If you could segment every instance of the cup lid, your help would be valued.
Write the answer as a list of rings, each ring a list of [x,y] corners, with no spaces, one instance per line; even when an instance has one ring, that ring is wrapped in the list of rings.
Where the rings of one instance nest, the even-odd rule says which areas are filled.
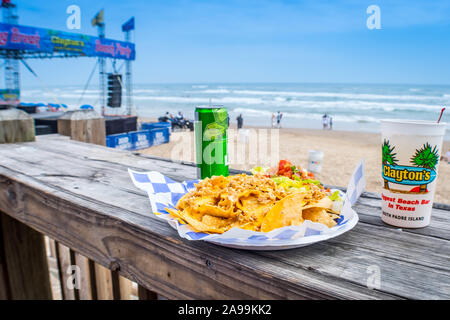
[[[382,134],[384,131],[396,134],[421,135],[441,136],[445,135],[445,132],[447,127],[447,123],[443,122],[438,123],[435,121],[420,120],[398,119],[382,119],[381,124]]]

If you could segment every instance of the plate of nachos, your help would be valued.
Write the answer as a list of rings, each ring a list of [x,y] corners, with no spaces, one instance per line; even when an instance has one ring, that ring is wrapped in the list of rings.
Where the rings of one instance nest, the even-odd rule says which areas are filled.
[[[283,159],[276,167],[254,167],[251,174],[245,173],[227,176],[215,176],[201,180],[177,182],[157,172],[138,172],[129,170],[133,183],[148,194],[153,212],[157,217],[166,220],[182,237],[189,240],[201,240],[228,247],[253,250],[279,250],[300,247],[335,237],[353,228],[358,221],[358,215],[351,207],[364,189],[363,161],[355,170],[346,192],[327,188],[308,171]]]

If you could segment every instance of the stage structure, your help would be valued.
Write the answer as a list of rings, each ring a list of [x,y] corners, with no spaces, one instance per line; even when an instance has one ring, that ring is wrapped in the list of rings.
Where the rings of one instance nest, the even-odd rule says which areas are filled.
[[[125,63],[126,71],[125,76],[126,74],[126,98],[127,114],[134,114],[136,110],[133,110],[133,102],[132,97],[133,99],[132,77],[131,60],[126,60]],[[125,34],[125,41],[127,42],[131,42],[131,31],[135,29],[135,24],[134,17],[132,17],[132,18],[122,25],[122,30]]]
[[[131,96],[132,84],[131,61],[135,60],[136,51],[134,43],[127,41],[120,41],[105,38],[105,25],[103,19],[103,10],[99,12],[93,21],[99,30],[99,37],[20,25],[18,25],[17,7],[8,0],[2,0],[1,6],[3,21],[0,25],[0,59],[4,59],[5,73],[5,89],[0,91],[0,99],[2,103],[11,106],[17,106],[20,101],[19,63],[20,59],[28,67],[24,60],[29,59],[64,58],[87,57],[97,58],[99,66],[100,103],[102,115],[105,115],[106,103],[106,59],[111,59],[114,65],[116,60],[126,60],[126,88],[127,100],[126,111],[129,115],[133,109]]]
[[[19,62],[14,51],[9,51],[6,55],[4,60],[5,78],[5,89],[0,90],[0,101],[11,101],[14,105],[19,103],[20,88],[19,73]],[[2,21],[9,24],[18,24],[17,6],[9,1],[2,1]]]

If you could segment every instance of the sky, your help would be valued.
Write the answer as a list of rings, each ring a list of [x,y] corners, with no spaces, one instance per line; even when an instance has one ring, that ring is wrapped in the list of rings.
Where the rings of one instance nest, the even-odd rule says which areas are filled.
[[[367,83],[450,84],[450,1],[429,1],[407,0],[403,1],[355,0],[339,1],[247,0],[172,0],[84,1],[67,0],[49,1],[13,0],[18,6],[19,24],[93,35],[98,33],[89,21],[102,7],[105,11],[106,37],[122,40],[121,24],[134,15],[136,23],[133,39],[136,44],[137,56],[133,63],[134,83],[217,83],[272,82],[307,83]],[[84,85],[96,61],[92,57],[74,59],[28,60],[29,64],[46,85]],[[67,7],[74,4],[81,8],[81,30],[67,30]],[[370,15],[366,11],[370,5],[377,5],[380,9],[381,29],[368,29],[366,22]],[[21,82],[24,87],[40,85],[39,81],[22,66],[21,71]]]

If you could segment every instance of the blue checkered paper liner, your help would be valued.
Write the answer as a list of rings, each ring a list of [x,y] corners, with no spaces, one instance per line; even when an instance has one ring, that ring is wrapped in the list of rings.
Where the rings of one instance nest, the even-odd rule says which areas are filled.
[[[165,208],[175,209],[178,200],[185,194],[194,189],[199,180],[177,182],[157,171],[145,172],[138,172],[128,169],[130,176],[135,186],[147,193],[150,200],[152,212],[159,218],[165,220],[176,230],[181,237],[190,240],[202,240],[225,246],[248,249],[265,250],[276,250],[302,246],[329,239],[345,232],[354,227],[358,220],[358,215],[352,208],[365,188],[364,167],[364,160],[355,169],[349,183],[346,194],[339,190],[344,201],[340,217],[336,226],[329,228],[324,225],[306,220],[301,226],[289,226],[276,229],[266,233],[233,228],[222,234],[209,234],[195,231],[188,225],[169,215]]]

